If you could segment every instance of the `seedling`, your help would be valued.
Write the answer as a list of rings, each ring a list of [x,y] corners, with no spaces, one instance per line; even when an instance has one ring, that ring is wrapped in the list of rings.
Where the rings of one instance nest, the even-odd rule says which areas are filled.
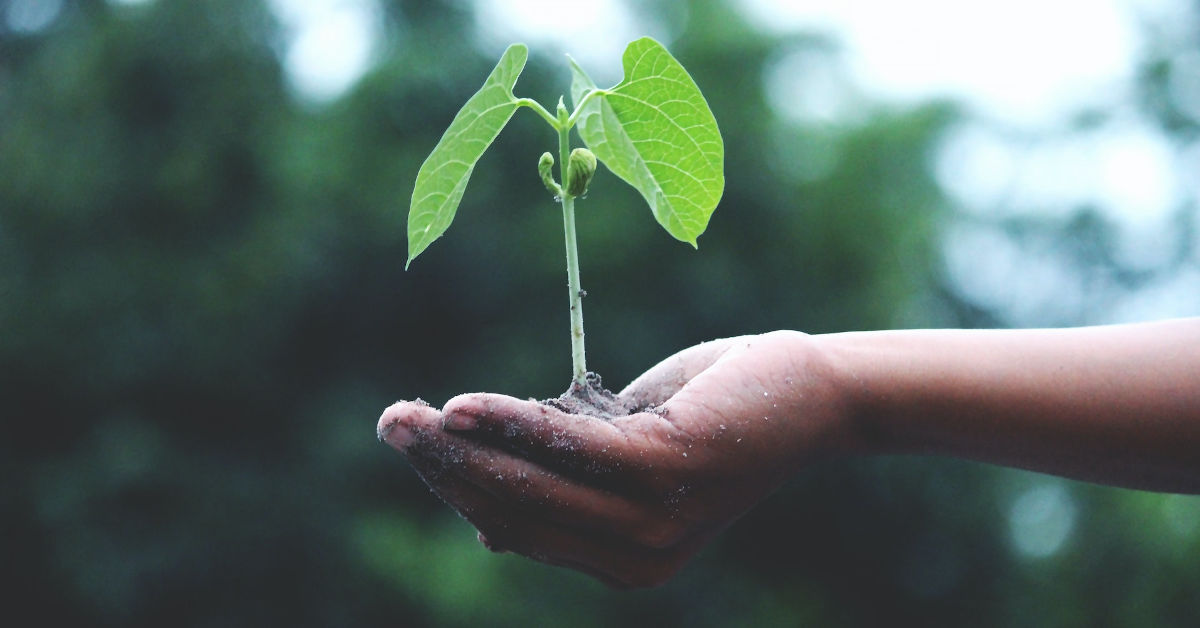
[[[723,142],[711,110],[692,78],[673,56],[656,40],[644,38],[631,42],[623,53],[624,79],[612,88],[600,89],[576,63],[568,57],[572,72],[571,97],[575,108],[569,112],[560,96],[554,115],[532,99],[516,97],[512,90],[527,60],[528,50],[522,43],[509,46],[481,88],[463,106],[419,170],[409,210],[408,225],[409,252],[406,267],[451,225],[473,168],[519,107],[531,108],[557,132],[560,185],[553,177],[554,156],[547,151],[537,163],[542,182],[561,204],[564,224],[570,309],[573,374],[571,390],[581,390],[587,385],[580,277],[575,228],[574,202],[585,193],[599,162],[640,192],[658,223],[672,236],[695,247],[723,193]],[[571,149],[571,129],[575,128],[586,147]]]

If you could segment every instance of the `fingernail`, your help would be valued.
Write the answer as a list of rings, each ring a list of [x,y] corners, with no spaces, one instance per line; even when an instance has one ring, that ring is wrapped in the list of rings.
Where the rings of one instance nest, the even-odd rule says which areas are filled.
[[[415,438],[411,430],[398,424],[398,421],[393,421],[385,425],[381,425],[378,434],[380,440],[397,449],[404,449],[411,445]]]
[[[405,448],[413,442],[414,436],[410,430],[399,424],[400,414],[397,409],[398,403],[384,411],[377,424],[377,439],[399,449]]]
[[[478,420],[475,416],[460,412],[452,412],[445,415],[443,422],[443,428],[449,430],[465,431],[475,429],[478,424]]]

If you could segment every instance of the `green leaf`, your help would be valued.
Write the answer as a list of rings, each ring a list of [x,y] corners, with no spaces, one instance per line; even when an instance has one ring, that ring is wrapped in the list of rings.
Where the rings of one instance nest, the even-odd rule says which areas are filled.
[[[593,96],[579,113],[577,125],[583,141],[612,172],[638,190],[649,205],[657,221],[675,238],[696,246],[698,236],[703,233],[723,193],[723,142],[713,114],[696,84],[679,62],[658,42],[648,37],[630,42],[623,55],[624,78],[617,86]],[[588,91],[596,89],[595,84],[572,59],[572,98],[577,108]]]
[[[406,267],[436,239],[442,235],[452,222],[466,186],[475,165],[503,128],[519,106],[512,90],[527,60],[528,50],[522,43],[509,46],[481,88],[463,106],[419,170],[410,205],[408,220],[408,236],[409,252]]]

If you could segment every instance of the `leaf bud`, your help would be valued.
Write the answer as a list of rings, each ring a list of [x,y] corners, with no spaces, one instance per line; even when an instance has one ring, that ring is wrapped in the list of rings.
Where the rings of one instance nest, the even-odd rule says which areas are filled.
[[[561,196],[561,190],[559,186],[555,181],[552,172],[552,168],[555,162],[552,154],[548,152],[544,152],[541,156],[538,163],[538,168],[539,174],[544,185],[550,193],[556,196]]]
[[[574,196],[580,196],[585,194],[596,169],[597,162],[593,153],[585,148],[575,148],[569,155],[567,174],[567,194]]]

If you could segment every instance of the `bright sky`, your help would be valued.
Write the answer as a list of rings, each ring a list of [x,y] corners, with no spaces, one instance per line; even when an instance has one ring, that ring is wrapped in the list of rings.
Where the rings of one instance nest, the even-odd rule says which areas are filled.
[[[382,34],[380,8],[375,0],[269,0],[270,5],[288,33],[288,43],[284,56],[284,64],[293,87],[304,98],[319,102],[332,100],[349,88],[368,70],[379,45]]]
[[[810,0],[796,3],[776,0],[742,0],[758,27],[776,31],[811,29],[839,34],[854,81],[876,95],[895,100],[922,100],[934,95],[950,96],[971,103],[983,113],[1021,121],[1040,122],[1123,82],[1130,76],[1139,43],[1133,3],[1120,0],[1007,0],[1003,2],[963,2],[956,0],[907,0],[903,2],[851,0]]]
[[[914,101],[945,95],[973,104],[982,114],[1025,123],[1046,123],[1087,101],[1107,97],[1129,79],[1141,46],[1138,19],[1185,15],[1186,0],[1013,0],[979,3],[954,0],[910,0],[900,3],[883,0],[741,0],[745,15],[762,29],[775,32],[816,31],[832,33],[842,42],[846,68],[854,83],[872,95],[889,100]],[[515,38],[553,50],[569,50],[577,59],[602,61],[596,73],[611,73],[625,41],[643,34],[669,39],[672,33],[648,32],[618,0],[476,0],[480,39],[498,51]],[[292,35],[285,60],[294,84],[303,95],[320,100],[335,97],[368,68],[379,36],[377,0],[269,0]],[[568,6],[571,19],[561,23]]]

